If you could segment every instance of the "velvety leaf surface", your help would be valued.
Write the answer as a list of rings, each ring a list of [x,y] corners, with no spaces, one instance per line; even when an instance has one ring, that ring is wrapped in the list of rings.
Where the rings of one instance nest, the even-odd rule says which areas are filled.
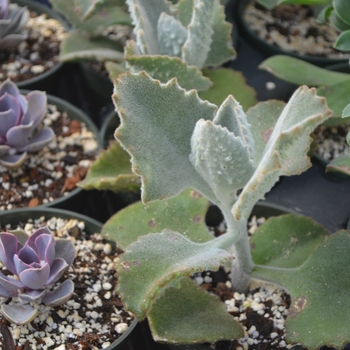
[[[282,216],[269,218],[263,225],[259,227],[250,240],[252,250],[252,256],[255,263],[261,265],[282,268],[295,268],[301,266],[309,257],[314,251],[329,235],[326,229],[321,225],[311,219],[311,218],[292,215],[284,215]]]
[[[283,110],[273,130],[262,156],[261,160],[249,182],[244,188],[233,208],[233,212],[236,220],[239,220],[242,216],[247,218],[256,202],[264,197],[264,194],[271,189],[281,175],[288,176],[301,173],[311,165],[307,155],[312,139],[308,136],[316,127],[327,119],[331,113],[327,106],[324,98],[316,96],[316,90],[302,86],[293,95]]]
[[[116,136],[132,155],[132,165],[135,172],[142,176],[143,190],[143,200],[147,201],[175,196],[187,188],[193,188],[205,193],[207,198],[215,198],[211,190],[193,167],[189,159],[189,155],[191,151],[191,137],[196,123],[200,118],[212,120],[218,107],[207,102],[200,100],[194,90],[188,92],[180,88],[175,79],[164,85],[157,81],[153,80],[145,73],[134,75],[127,73],[121,76],[115,82],[115,91],[114,98],[117,110],[122,121],[121,126],[117,129]],[[163,111],[167,111],[166,116]]]
[[[212,241],[205,243],[195,243],[189,240],[179,233],[170,231],[164,231],[161,233],[151,234],[142,237],[136,242],[127,247],[125,253],[121,255],[116,267],[119,278],[117,291],[121,296],[128,310],[134,313],[138,320],[144,319],[147,315],[153,303],[162,289],[166,287],[168,283],[182,276],[189,276],[196,272],[208,270],[217,270],[223,263],[232,258],[232,255],[226,251],[213,247]]]
[[[259,68],[264,69],[279,78],[293,84],[313,86],[328,85],[350,79],[350,74],[332,71],[327,69],[321,68],[299,59],[284,55],[275,55],[265,60],[260,64]]]
[[[237,72],[231,69],[223,68],[218,68],[216,69],[203,69],[204,76],[210,79],[213,83],[212,87],[211,87],[205,91],[200,91],[199,95],[201,99],[206,100],[219,106],[224,102],[228,95],[232,95],[242,106],[245,111],[250,107],[254,106],[257,102],[257,99],[255,90],[247,84],[242,72]]]
[[[85,12],[91,4],[91,1],[81,0],[71,1],[73,0],[50,0],[50,2],[56,10],[64,15],[68,21],[72,24],[74,28],[79,29],[83,32],[87,33],[90,36],[94,36],[99,34],[111,25],[116,24],[120,24],[131,25],[131,20],[127,10],[120,7],[114,6],[109,7],[108,10],[103,10],[91,12],[91,16],[87,19],[84,20]]]
[[[211,240],[213,237],[209,232],[205,224],[205,217],[209,204],[207,200],[196,192],[186,190],[181,194],[173,198],[167,200],[150,202],[146,205],[140,202],[132,204],[121,210],[107,221],[104,225],[101,233],[106,238],[115,241],[118,246],[124,250],[129,245],[134,242],[140,237],[149,233],[155,233],[163,231],[164,229],[175,230],[194,242],[205,242]]]
[[[81,18],[85,21],[94,15],[101,12],[104,14],[109,12],[112,9],[117,7],[121,7],[125,8],[125,0],[74,0],[79,6],[80,10],[80,14]]]
[[[212,27],[213,31],[211,46],[204,64],[205,67],[212,66],[218,66],[227,61],[235,57],[236,53],[232,45],[231,33],[232,31],[232,25],[228,22],[225,21],[225,16],[223,7],[218,0],[214,1],[213,18],[213,23]]]
[[[208,90],[212,85],[212,83],[208,77],[203,76],[202,72],[195,67],[190,67],[183,61],[180,58],[156,55],[157,56],[130,56],[126,55],[125,59],[128,63],[132,72],[138,73],[144,70],[153,78],[161,81],[162,83],[166,83],[170,80],[175,77],[181,87],[187,90],[195,89],[198,91]]]
[[[132,172],[130,162],[130,155],[120,146],[119,142],[116,141],[111,143],[107,150],[101,150],[101,153],[98,158],[89,169],[89,170],[84,180],[78,183],[77,186],[88,190],[93,189],[110,190],[117,192],[125,190],[132,191],[139,191],[141,184],[140,178]]]
[[[61,45],[60,56],[60,60],[65,61],[88,59],[94,59],[104,61],[108,61],[122,62],[124,58],[122,46],[112,40],[105,37],[101,37],[89,38],[78,30],[69,31]]]
[[[178,12],[177,17],[183,25],[183,26],[187,27],[191,21],[193,8],[194,0],[180,0],[175,6]]]
[[[155,55],[159,54],[159,48],[157,40],[157,26],[159,17],[163,12],[169,15],[173,15],[174,13],[170,3],[165,0],[127,0],[132,21],[135,27],[134,32],[136,36],[136,40],[142,54],[146,54]]]
[[[350,175],[350,157],[347,155],[342,155],[333,160],[327,165],[326,170],[327,172],[332,171],[340,172],[341,173],[348,175]]]
[[[126,71],[125,64],[119,63],[108,61],[109,62],[105,62],[105,68],[107,69],[110,80],[112,81],[118,77],[118,76]]]
[[[211,0],[202,0],[197,2],[197,6],[193,8],[193,13],[190,24],[187,28],[188,34],[187,39],[182,49],[182,59],[189,65],[198,67],[200,70],[204,65],[212,42],[213,28],[213,12],[215,5],[215,1]]]
[[[212,342],[224,339],[237,339],[244,336],[244,332],[242,327],[226,310],[224,304],[215,296],[211,295],[203,290],[188,278],[183,278],[178,281],[171,283],[154,303],[148,318],[153,337],[157,341],[163,341],[181,343],[203,342],[208,341]]]
[[[339,231],[331,236],[319,246],[312,256],[302,265],[295,269],[269,269],[257,268],[256,273],[276,281],[283,285],[292,295],[291,307],[286,323],[286,341],[293,343],[300,343],[305,347],[311,350],[316,350],[325,344],[334,348],[343,348],[350,340],[350,330],[346,321],[347,311],[350,307],[349,291],[350,287],[350,257],[349,252],[350,238],[349,231]]]
[[[247,110],[247,119],[251,126],[250,129],[254,139],[255,157],[255,165],[259,164],[263,153],[277,121],[285,105],[284,101],[271,100],[269,101],[261,102]]]

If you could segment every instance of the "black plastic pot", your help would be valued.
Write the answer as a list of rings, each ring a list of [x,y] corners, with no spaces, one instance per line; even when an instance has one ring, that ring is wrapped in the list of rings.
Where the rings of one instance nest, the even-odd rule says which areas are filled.
[[[78,214],[70,211],[54,208],[25,208],[23,209],[17,209],[0,213],[0,225],[3,227],[8,224],[15,224],[26,221],[30,219],[37,219],[43,216],[47,219],[54,217],[57,217],[65,219],[76,219],[85,223],[85,230],[88,235],[101,231],[102,223],[83,215]],[[103,350],[131,350],[142,349],[142,336],[138,321],[134,319],[126,332],[121,337]]]
[[[80,109],[74,106],[68,102],[60,98],[51,95],[47,95],[47,103],[57,106],[57,109],[62,112],[63,110],[71,118],[85,123],[87,129],[94,133],[99,149],[102,149],[99,136],[99,132],[93,121]],[[74,188],[68,195],[64,196],[46,204],[42,204],[37,207],[52,207],[70,210],[79,211],[79,209],[84,203],[84,199],[85,191],[80,188]],[[20,91],[22,94],[26,94],[30,91],[21,89]]]
[[[246,5],[252,0],[235,0],[236,3],[237,19],[241,36],[247,40],[254,48],[264,53],[266,57],[277,55],[288,55],[309,62],[318,66],[324,67],[331,64],[345,62],[349,60],[347,58],[341,59],[321,57],[315,56],[303,55],[293,52],[284,50],[274,45],[268,43],[256,35],[250,28],[244,19],[244,13]]]
[[[44,90],[48,92],[53,92],[61,77],[63,65],[60,61],[59,63],[50,69],[43,73],[27,80],[16,83],[19,88],[24,89],[32,90],[36,89],[40,90]],[[52,18],[57,20],[63,25],[66,30],[69,30],[70,26],[62,16],[56,11],[49,7],[32,0],[14,0],[13,2],[18,4],[20,6],[27,6],[29,10],[34,11],[39,14],[47,14],[47,18]]]

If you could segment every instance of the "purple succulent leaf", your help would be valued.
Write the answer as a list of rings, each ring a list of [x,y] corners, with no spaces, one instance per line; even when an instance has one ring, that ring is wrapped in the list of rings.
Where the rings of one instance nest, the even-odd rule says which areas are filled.
[[[10,34],[17,34],[21,33],[24,27],[28,21],[30,15],[28,9],[25,7],[9,7],[8,18],[9,20],[10,18],[10,24],[8,27],[7,31],[5,31],[4,36]]]
[[[28,142],[27,144],[22,147],[18,147],[17,150],[21,152],[26,151],[30,152],[34,152],[38,151],[44,147],[48,144],[54,139],[55,135],[53,130],[49,127],[44,127],[36,133]]]
[[[14,262],[16,269],[16,274],[18,277],[21,273],[22,272],[28,269],[36,269],[41,268],[42,265],[38,262],[26,263],[21,260],[18,256],[19,255],[15,255],[14,258]],[[32,248],[26,248],[27,251]]]
[[[61,258],[65,260],[69,266],[73,264],[75,257],[75,250],[74,245],[70,239],[65,239],[61,238],[63,239],[57,239],[56,242],[56,253],[55,257],[57,258]]]
[[[0,100],[0,143],[5,144],[6,142],[6,135],[9,129],[13,127],[17,124],[15,119],[19,119],[20,115],[19,110],[12,109],[8,109],[5,111],[1,111],[1,97]]]
[[[7,35],[1,39],[0,40],[0,47],[3,49],[9,49],[9,48],[18,46],[20,43],[26,39],[28,35],[25,33],[22,33],[18,34],[11,34]]]
[[[13,169],[18,167],[22,165],[25,160],[27,156],[27,152],[19,154],[11,155],[11,154],[0,156],[0,165],[1,165],[9,169]]]
[[[17,294],[17,290],[24,287],[23,283],[17,279],[10,276],[8,276],[4,275],[0,270],[0,285],[3,289],[4,288],[12,293],[13,293],[12,296]]]
[[[37,249],[36,243],[35,242],[38,236],[46,234],[52,235],[52,233],[48,227],[46,225],[35,230],[29,237],[26,243],[28,246],[35,250]]]
[[[8,154],[11,148],[9,146],[5,145],[0,145],[0,157],[4,155]]]
[[[17,237],[10,233],[6,232],[2,232],[1,234],[0,232],[0,259],[3,264],[12,274],[16,274],[16,268],[14,262],[14,256],[17,254],[18,250],[18,241]]]
[[[69,266],[66,262],[66,261],[60,258],[56,258],[51,267],[50,274],[50,275],[46,282],[46,285],[50,285],[50,284],[54,283],[59,280],[68,267]]]
[[[29,304],[23,304],[17,303],[15,304],[3,304],[0,309],[3,316],[10,322],[19,325],[27,324],[34,320],[35,318],[38,314],[38,310]]]
[[[40,264],[40,259],[38,254],[36,250],[29,246],[30,245],[25,244],[18,252],[18,259],[22,261],[23,263],[29,265],[27,266],[31,266],[33,263],[37,263]],[[18,269],[17,272],[19,272]]]
[[[18,289],[12,290],[7,289],[7,288],[0,284],[0,296],[3,297],[7,298],[11,298],[17,295],[18,291]]]
[[[47,290],[43,289],[45,290],[29,290],[25,292],[18,294],[18,297],[23,300],[30,302],[36,302],[40,300],[47,292]]]
[[[47,97],[45,92],[36,90],[30,92],[26,95],[26,99],[28,104],[27,110],[24,113],[22,120],[22,124],[28,124],[32,121],[34,122],[33,127],[36,128],[44,118],[47,112]]]
[[[9,4],[9,0],[0,0],[0,20],[3,19],[7,18],[8,16]]]
[[[39,258],[41,261],[45,261],[47,263],[51,266],[53,263],[55,259],[55,240],[52,234],[42,234],[35,239],[35,244],[36,248]]]
[[[4,114],[4,117],[1,117],[6,122],[5,126],[2,126],[1,129],[3,131],[6,126],[7,128],[5,131],[0,133],[6,135],[6,130],[15,126],[19,124],[21,120],[22,112],[21,106],[17,98],[7,92],[6,92],[2,95],[0,95],[0,113],[2,113],[7,112],[12,110],[11,114]],[[9,120],[7,119],[12,118]]]
[[[20,93],[19,89],[15,83],[8,78],[0,84],[0,96],[4,94],[6,92],[12,95],[17,98],[20,94]]]
[[[67,279],[55,289],[52,291],[47,292],[42,299],[42,302],[46,305],[51,306],[55,306],[60,305],[64,303],[70,299],[74,291],[74,284],[71,280]]]
[[[23,271],[19,274],[19,278],[22,283],[27,287],[31,289],[41,289],[45,286],[50,274],[50,267],[46,262],[42,267],[38,268],[30,268]]]

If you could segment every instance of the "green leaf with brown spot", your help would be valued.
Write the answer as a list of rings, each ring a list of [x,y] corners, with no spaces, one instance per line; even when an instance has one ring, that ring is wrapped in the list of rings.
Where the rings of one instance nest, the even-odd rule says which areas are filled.
[[[198,286],[191,280],[187,278],[183,278],[169,285],[154,303],[148,317],[149,322],[153,337],[157,341],[175,342],[182,344],[197,342],[213,342],[226,339],[230,340],[244,337],[243,327],[227,312],[224,303],[219,298],[208,293]]]
[[[211,241],[204,243],[195,243],[186,238],[180,233],[166,230],[160,233],[151,234],[141,237],[139,240],[127,247],[125,253],[121,255],[120,259],[117,263],[118,283],[117,291],[125,303],[126,309],[134,313],[138,320],[143,320],[149,313],[155,300],[163,289],[167,287],[169,283],[184,276],[189,276],[196,272],[209,270],[213,271],[217,270],[220,266],[232,258],[232,255],[227,251],[217,248]]]
[[[196,192],[190,190],[186,190],[180,195],[168,200],[151,202],[146,205],[140,202],[131,205],[121,210],[106,222],[102,230],[102,235],[106,238],[115,241],[120,248],[124,250],[130,244],[134,242],[140,237],[149,233],[153,233],[160,232],[165,229],[175,230],[194,242],[205,242],[213,239],[206,226],[205,221],[205,215],[209,206],[209,201]]]
[[[111,190],[115,192],[124,191],[139,191],[141,186],[140,178],[132,172],[131,167],[129,154],[120,146],[119,142],[114,141],[107,150],[102,150],[100,155],[90,168],[85,179],[77,184],[78,186],[87,190],[95,189],[106,190]]]
[[[283,268],[295,268],[301,266],[324,240],[329,236],[328,232],[324,227],[308,217],[297,216],[289,214],[270,218],[261,226],[258,229],[250,239],[253,261],[258,265],[269,266]]]
[[[334,171],[342,173],[348,175],[350,175],[350,156],[348,155],[342,155],[337,158],[333,160],[326,166],[326,170],[327,172]]]

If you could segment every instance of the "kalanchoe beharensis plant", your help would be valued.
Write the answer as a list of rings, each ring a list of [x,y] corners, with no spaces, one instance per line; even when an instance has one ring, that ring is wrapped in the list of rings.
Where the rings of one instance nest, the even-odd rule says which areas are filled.
[[[108,28],[113,25],[131,25],[131,20],[123,0],[115,0],[109,1],[103,6],[100,4],[104,1],[82,0],[50,0],[54,9],[63,14],[73,27],[65,37],[62,42],[60,50],[60,60],[64,62],[71,61],[89,60],[108,61],[119,63],[123,62],[123,44],[122,40],[115,40],[109,37],[105,33]]]
[[[46,93],[41,91],[31,91],[25,96],[21,94],[15,83],[8,79],[0,84],[0,164],[8,168],[14,168],[20,166],[24,161],[28,152],[37,152],[54,139],[54,132],[50,127],[44,126],[41,123],[47,112],[47,102]]]
[[[283,176],[299,174],[311,165],[307,154],[311,141],[309,135],[317,125],[325,121],[331,114],[323,97],[317,96],[314,88],[300,87],[286,104],[279,101],[262,102],[244,113],[238,102],[230,95],[219,107],[200,99],[195,91],[184,91],[174,79],[164,85],[143,72],[137,74],[123,74],[115,82],[114,98],[116,109],[121,118],[121,124],[114,134],[131,156],[133,171],[142,178],[142,201],[166,200],[166,204],[160,207],[164,216],[167,210],[173,225],[159,224],[164,219],[154,208],[149,210],[150,218],[145,218],[145,210],[133,211],[128,219],[126,209],[116,215],[103,231],[109,239],[119,242],[119,235],[125,236],[124,226],[118,221],[118,214],[124,218],[124,223],[144,221],[153,233],[139,232],[133,243],[123,237],[122,254],[116,266],[119,278],[117,290],[127,307],[139,320],[148,319],[154,337],[157,341],[187,343],[241,338],[244,333],[242,326],[226,312],[223,303],[197,286],[190,276],[196,272],[218,269],[223,264],[231,264],[231,283],[236,291],[245,292],[253,280],[277,283],[291,293],[291,305],[286,323],[286,339],[291,343],[300,343],[307,348],[317,350],[323,343],[340,349],[350,338],[350,331],[344,319],[344,310],[349,307],[350,273],[345,267],[350,263],[348,251],[350,236],[348,231],[340,231],[330,237],[322,226],[305,217],[289,215],[269,219],[249,242],[247,227],[249,216],[256,202]],[[183,224],[183,217],[176,214],[179,205],[170,207],[171,199],[187,188],[194,189],[220,208],[227,223],[227,232],[219,237],[208,236],[208,232],[200,239],[198,231],[196,241]],[[173,229],[177,222],[182,224],[179,230]],[[192,224],[199,219],[193,212]]]
[[[0,0],[0,49],[8,49],[17,46],[21,42],[27,38],[27,33],[25,30],[25,26],[29,18],[29,10],[25,7],[20,7],[15,4],[10,4],[8,0]]]
[[[57,306],[69,300],[73,293],[74,289],[74,283],[69,278],[57,286],[57,282],[62,276],[68,267],[73,263],[75,256],[75,249],[73,243],[68,239],[55,239],[50,230],[46,227],[42,227],[33,232],[30,236],[21,231],[7,232],[0,233],[0,260],[3,264],[10,274],[5,274],[0,271],[0,296],[11,299],[9,303],[3,303],[0,310],[3,316],[11,322],[18,324],[23,324],[31,322],[38,315],[38,308],[34,305],[42,303],[49,306]]]

